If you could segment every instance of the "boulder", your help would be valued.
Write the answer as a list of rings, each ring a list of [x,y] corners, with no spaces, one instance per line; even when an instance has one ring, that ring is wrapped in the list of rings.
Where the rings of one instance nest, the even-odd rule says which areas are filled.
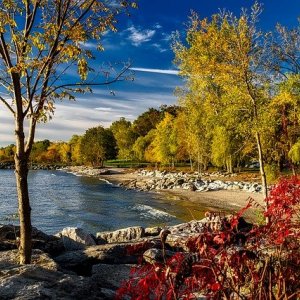
[[[166,244],[173,249],[174,249],[177,251],[189,251],[189,249],[187,246],[187,242],[192,238],[198,236],[198,234],[191,234],[185,233],[182,233],[178,234],[168,234],[166,238]]]
[[[92,280],[95,281],[101,282],[101,287],[112,290],[117,290],[121,285],[121,283],[125,280],[129,279],[130,271],[135,265],[129,264],[116,265],[110,264],[97,264],[92,267]],[[113,276],[108,276],[108,274],[110,274]]]
[[[57,255],[64,251],[64,247],[62,241],[57,237],[50,235],[48,235],[34,227],[32,229],[32,245],[33,249],[39,249],[43,251],[52,255]],[[0,251],[4,251],[8,250],[17,249],[18,247],[18,242],[20,235],[20,227],[13,225],[0,225]]]
[[[56,235],[61,238],[64,246],[67,251],[71,251],[76,250],[83,249],[88,246],[92,246],[96,245],[96,243],[91,234],[87,233],[87,232],[80,228],[72,227],[66,227],[68,228],[64,228],[61,232]]]
[[[120,243],[132,241],[140,239],[145,236],[145,232],[144,228],[140,226],[135,226],[137,227],[131,227],[109,232],[100,232],[96,234],[96,239],[97,237],[98,244],[109,243]]]
[[[57,270],[57,266],[55,262],[44,253],[38,250],[33,250],[32,264],[28,265],[17,265],[18,255],[17,251],[0,252],[0,266],[1,270],[0,285],[0,299],[74,299],[105,299],[101,291],[101,287],[95,288],[95,283],[88,278],[84,278],[80,276],[69,274],[65,274]]]
[[[83,275],[90,275],[92,270],[92,266],[99,263],[108,264],[136,264],[141,256],[147,249],[152,248],[160,247],[161,245],[159,238],[148,238],[136,242],[99,245],[95,246],[87,247],[86,249],[66,252],[54,258],[55,260],[62,268],[74,271],[78,274]]]

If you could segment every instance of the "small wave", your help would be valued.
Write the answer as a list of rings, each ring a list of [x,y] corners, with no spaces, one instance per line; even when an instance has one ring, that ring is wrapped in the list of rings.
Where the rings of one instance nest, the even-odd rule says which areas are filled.
[[[51,172],[51,176],[58,176],[56,174],[52,173]]]
[[[79,173],[67,171],[69,172],[66,173],[71,174],[78,177],[82,177],[84,175],[79,174]]]
[[[159,210],[147,205],[137,204],[132,207],[132,210],[137,211],[139,212],[141,217],[145,218],[162,219],[170,219],[174,217],[174,216],[166,212]]]
[[[109,181],[105,179],[101,178],[99,178],[99,180],[104,182],[110,185],[112,185],[114,184]]]

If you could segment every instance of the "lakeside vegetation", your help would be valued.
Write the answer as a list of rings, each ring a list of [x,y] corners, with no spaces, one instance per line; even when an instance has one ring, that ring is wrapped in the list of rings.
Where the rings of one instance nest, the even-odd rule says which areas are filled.
[[[123,291],[124,296],[133,295],[132,299],[192,299],[194,292],[200,292],[213,299],[297,299],[299,294],[299,214],[300,184],[298,179],[283,181],[267,196],[266,173],[275,174],[288,166],[295,172],[295,167],[300,161],[300,130],[299,126],[300,110],[300,27],[289,29],[279,25],[273,33],[263,33],[257,29],[257,21],[261,11],[260,6],[256,3],[249,14],[244,10],[239,18],[226,11],[202,20],[196,14],[192,15],[185,41],[179,36],[174,37],[173,45],[175,61],[186,84],[184,88],[177,90],[179,106],[163,106],[159,109],[151,108],[132,122],[122,118],[107,128],[100,126],[88,129],[83,136],[73,136],[69,142],[34,141],[35,132],[38,122],[49,120],[53,114],[55,100],[74,99],[74,94],[89,92],[89,87],[129,79],[127,65],[111,78],[109,72],[102,83],[88,82],[92,55],[90,51],[82,50],[80,44],[92,38],[100,40],[107,29],[115,30],[116,17],[121,13],[136,7],[136,2],[122,0],[119,7],[107,6],[100,1],[7,1],[3,2],[0,49],[2,84],[8,95],[8,99],[0,97],[1,102],[7,107],[15,121],[16,146],[11,145],[0,150],[2,161],[14,159],[15,163],[20,225],[19,260],[22,265],[31,263],[32,241],[31,210],[27,182],[29,162],[44,163],[84,164],[102,167],[105,161],[114,158],[174,166],[176,162],[189,161],[191,168],[201,171],[212,165],[230,172],[258,161],[266,204],[265,213],[266,225],[256,226],[245,233],[239,230],[238,222],[243,210],[229,222],[222,224],[223,230],[216,229],[202,232],[189,250],[201,257],[196,268],[186,263],[186,259],[180,253],[161,265],[148,265],[145,273],[135,277]],[[68,68],[76,64],[78,68],[79,82],[60,84],[64,73],[59,72],[62,66]],[[25,119],[29,120],[28,135],[24,133]],[[188,265],[187,274],[178,269],[182,265]],[[165,242],[161,236],[163,252]],[[99,41],[98,51],[102,46]]]

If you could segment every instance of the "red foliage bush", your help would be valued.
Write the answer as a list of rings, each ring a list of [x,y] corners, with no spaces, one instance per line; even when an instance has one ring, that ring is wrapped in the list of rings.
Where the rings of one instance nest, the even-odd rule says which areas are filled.
[[[241,227],[241,214],[253,204],[253,200],[250,200],[248,205],[233,218],[223,218],[221,229],[213,231],[209,226],[205,227],[197,237],[189,240],[187,244],[190,252],[178,252],[164,263],[142,264],[133,270],[130,277],[117,292],[116,299],[137,299],[141,300],[152,299],[197,299],[200,295],[210,299],[300,299],[300,254],[299,250],[300,232],[300,220],[299,216],[300,200],[300,180],[295,177],[289,179],[283,179],[271,191],[267,200],[268,206],[265,215],[271,221],[265,225],[249,227]]]

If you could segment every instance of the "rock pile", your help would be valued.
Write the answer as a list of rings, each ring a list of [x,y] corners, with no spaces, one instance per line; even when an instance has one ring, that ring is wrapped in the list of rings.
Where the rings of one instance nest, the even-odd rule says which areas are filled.
[[[99,232],[94,236],[79,228],[66,228],[54,236],[45,234],[33,227],[33,261],[31,265],[18,265],[18,256],[17,251],[19,232],[19,227],[11,225],[0,225],[0,299],[114,299],[115,293],[123,280],[128,279],[131,267],[135,266],[143,256],[145,261],[152,263],[163,260],[162,252],[167,256],[171,256],[176,251],[184,252],[188,250],[186,244],[189,239],[208,228],[213,230],[222,224],[222,217],[218,215],[211,215],[205,219],[167,227],[163,229],[158,227],[148,228],[137,226],[109,232]]]
[[[211,178],[205,180],[204,177],[200,177],[198,173],[191,174],[187,174],[182,172],[177,173],[173,173],[162,171],[150,171],[142,170],[137,172],[138,178],[124,183],[119,184],[129,189],[135,189],[143,191],[157,190],[172,189],[181,189],[194,191],[199,192],[203,192],[221,190],[240,190],[252,193],[256,193],[261,192],[262,188],[261,184],[255,183],[244,182],[238,181],[227,181],[215,180]],[[220,176],[237,176],[234,174],[211,173],[209,177]],[[207,176],[210,174],[202,174]]]

